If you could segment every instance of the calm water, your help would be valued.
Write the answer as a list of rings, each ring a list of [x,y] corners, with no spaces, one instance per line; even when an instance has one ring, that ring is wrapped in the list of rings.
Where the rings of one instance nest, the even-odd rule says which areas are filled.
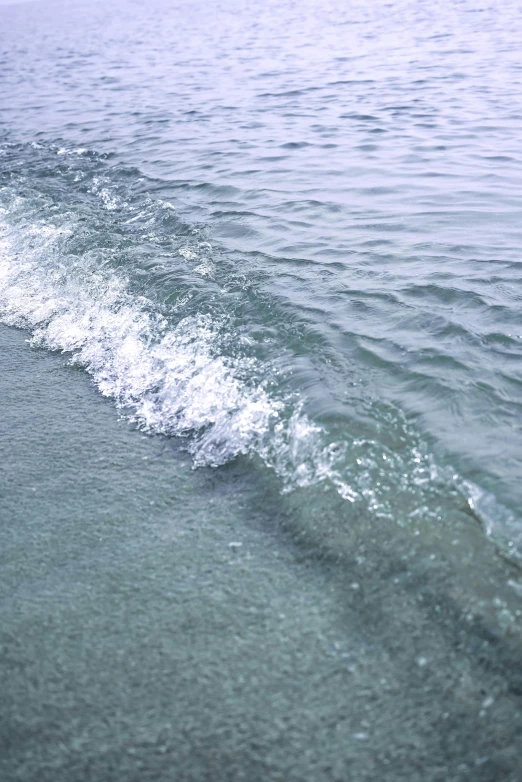
[[[386,779],[518,779],[522,764],[512,735],[521,723],[518,671],[522,546],[522,266],[522,59],[522,8],[519,3],[429,2],[176,2],[38,3],[2,7],[0,33],[0,316],[4,330],[4,421],[22,420],[23,442],[48,440],[49,453],[19,443],[11,426],[2,457],[16,466],[1,487],[25,541],[71,506],[71,536],[90,519],[127,518],[138,546],[148,548],[178,507],[177,486],[190,523],[224,537],[213,515],[231,519],[232,552],[244,552],[241,535],[258,540],[259,591],[271,605],[301,593],[291,632],[297,665],[316,672],[314,714],[325,708],[338,733],[316,741],[317,756],[284,754],[265,768],[252,748],[236,768],[201,751],[199,761],[178,779],[198,779],[214,762],[218,779]],[[324,660],[311,639],[321,637],[342,658],[345,640],[328,636],[339,623],[340,605],[353,614],[343,630],[357,648],[345,653],[367,661],[363,674],[346,673],[360,701],[368,691],[386,718],[374,736],[372,717],[342,735],[340,703],[321,688]],[[436,670],[424,701],[418,704],[404,678],[412,666],[423,670],[431,656],[408,640],[422,625],[427,638],[439,620],[412,606],[425,581],[443,630],[432,640]],[[185,540],[184,556],[169,562],[160,546],[152,556],[165,582],[193,555],[192,589],[207,607],[215,588],[197,578],[215,555],[208,539],[203,549]],[[112,468],[79,463],[76,483],[68,485],[57,453],[95,452],[112,426]],[[484,684],[486,673],[467,673],[467,654],[477,652],[470,615],[507,647],[478,657],[504,683]],[[429,744],[428,725],[450,713],[455,743]],[[286,670],[280,631],[271,625],[264,642],[273,645],[273,670]],[[286,702],[255,707],[292,722],[295,694]],[[217,677],[227,682],[242,659],[237,641]],[[32,483],[45,464],[49,507],[44,511]],[[254,586],[236,575],[229,587],[240,603]],[[137,564],[120,543],[112,555],[123,572]],[[298,747],[319,730],[297,720]],[[142,497],[160,505],[152,532]],[[399,694],[396,702],[384,687],[372,690],[381,672]],[[21,779],[43,771],[26,756]],[[260,728],[243,716],[232,722],[232,736],[245,718],[250,737]],[[316,564],[306,576],[292,571],[303,558]],[[421,754],[425,771],[403,776]],[[69,575],[52,586],[58,596],[68,590]],[[492,745],[478,758],[472,737]],[[456,701],[440,695],[448,678]],[[409,748],[396,748],[421,725]],[[114,406],[133,425],[118,424]],[[109,404],[84,382],[87,375]]]

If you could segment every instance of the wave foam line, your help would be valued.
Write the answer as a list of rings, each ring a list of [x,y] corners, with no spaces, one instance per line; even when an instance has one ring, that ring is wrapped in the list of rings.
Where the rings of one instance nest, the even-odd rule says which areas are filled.
[[[338,445],[325,445],[322,429],[307,418],[298,405],[291,406],[269,394],[264,384],[250,384],[247,379],[258,373],[254,358],[229,358],[219,353],[219,334],[224,325],[205,314],[186,317],[174,326],[158,313],[146,298],[133,296],[124,275],[99,265],[99,255],[67,256],[67,240],[75,231],[74,223],[59,227],[40,221],[10,226],[6,220],[0,220],[0,318],[5,324],[31,329],[33,344],[73,354],[71,361],[87,369],[101,393],[111,398],[145,431],[185,437],[195,465],[219,466],[241,454],[256,454],[282,478],[285,489],[328,481],[344,497],[352,501],[359,496],[341,478],[335,466],[342,453]]]

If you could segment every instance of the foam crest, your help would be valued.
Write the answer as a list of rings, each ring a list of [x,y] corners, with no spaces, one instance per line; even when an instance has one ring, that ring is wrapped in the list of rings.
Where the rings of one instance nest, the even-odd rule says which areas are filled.
[[[323,429],[310,421],[299,406],[270,394],[264,382],[252,382],[252,378],[270,374],[251,357],[226,356],[220,349],[221,335],[226,326],[225,320],[202,314],[187,316],[174,325],[156,311],[150,300],[131,293],[125,274],[99,265],[99,255],[67,256],[67,240],[78,229],[74,223],[57,227],[42,221],[17,227],[3,220],[0,229],[0,318],[4,323],[31,329],[33,344],[72,354],[72,361],[88,370],[101,393],[113,398],[130,419],[146,431],[184,437],[196,465],[219,466],[241,454],[256,454],[279,474],[286,489],[329,481],[349,499],[356,497],[334,468],[341,452],[325,443]]]

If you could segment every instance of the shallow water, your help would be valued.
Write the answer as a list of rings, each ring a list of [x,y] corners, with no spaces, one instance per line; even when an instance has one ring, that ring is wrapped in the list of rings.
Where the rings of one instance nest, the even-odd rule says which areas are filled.
[[[182,486],[186,519],[219,536],[219,524],[209,524],[216,506],[236,531],[280,530],[270,544],[288,564],[273,571],[274,601],[285,601],[286,579],[295,578],[294,592],[308,589],[286,560],[311,558],[312,604],[333,626],[363,563],[365,596],[375,591],[390,617],[370,643],[395,650],[397,672],[406,679],[412,660],[430,658],[409,648],[410,634],[431,623],[407,606],[425,578],[433,604],[453,605],[442,621],[448,632],[474,638],[463,617],[476,614],[500,638],[518,638],[522,541],[521,472],[522,341],[520,256],[522,67],[518,56],[522,11],[516,2],[480,7],[471,2],[319,3],[132,3],[119,0],[108,8],[100,3],[28,3],[3,7],[0,34],[0,319],[6,326],[22,328],[31,350],[13,329],[2,332],[6,351],[11,344],[27,378],[41,360],[28,409],[20,398],[16,361],[3,376],[5,421],[30,408],[35,442],[46,438],[47,416],[58,421],[60,404],[71,411],[79,376],[62,364],[86,370],[93,384],[125,417],[112,446],[116,463],[126,455],[124,472],[90,464],[89,481],[102,481],[98,493],[85,494],[81,469],[76,484],[62,484],[62,466],[46,465],[54,491],[46,509],[25,489],[48,456],[25,449],[3,490],[10,503],[6,517],[51,530],[60,516],[60,494],[81,511],[69,526],[110,523],[103,504],[117,495],[118,515],[135,519],[140,546],[148,538],[142,496],[164,497],[162,511],[152,513],[156,532],[180,512],[166,485]],[[511,729],[518,724],[517,686],[494,685],[510,695],[499,711],[493,765],[472,778],[470,755],[459,772],[450,750],[425,744],[427,779],[497,779],[500,773],[519,773]],[[104,426],[115,427],[116,415],[92,390],[93,432],[83,434],[84,386],[77,407],[59,426],[64,452],[74,452],[85,435],[85,452],[96,451]],[[438,688],[445,669],[464,677],[464,661],[444,638],[434,664]],[[352,611],[348,627],[373,626],[383,609],[367,596]],[[185,552],[195,571],[211,558],[212,545],[191,557],[192,531]],[[516,653],[502,651],[492,657],[509,681]],[[357,779],[384,773],[357,752]],[[447,712],[434,688],[425,723]],[[147,470],[131,453],[145,442],[155,455]],[[346,774],[349,751],[328,747]],[[384,695],[372,694],[387,720],[394,720]],[[371,746],[385,758],[387,738],[379,733]],[[162,569],[180,567],[156,551],[152,557]],[[113,554],[122,569],[134,567],[125,550]],[[478,729],[468,710],[461,739]],[[282,644],[274,625],[269,633],[277,660]],[[409,598],[396,597],[389,573],[407,591]],[[66,354],[46,365],[42,349]],[[342,709],[335,698],[328,719],[339,720]],[[66,571],[51,589],[71,588]],[[61,381],[54,385],[45,378],[59,365]],[[272,572],[273,557],[263,549],[262,566]],[[316,710],[331,697],[317,687]],[[399,702],[414,710],[408,687]],[[394,779],[406,772],[395,754]],[[313,730],[297,723],[301,743]],[[376,676],[377,660],[368,665],[368,682]],[[468,674],[479,692],[483,674]],[[361,699],[368,683],[358,680],[355,689]],[[416,754],[401,750],[405,765]],[[324,632],[311,623],[311,638]],[[228,662],[219,674],[229,682]],[[5,452],[17,454],[16,438]]]
[[[306,780],[475,780],[519,780],[522,687],[519,572],[492,554],[478,525],[470,525],[465,513],[450,529],[421,535],[348,511],[350,504],[306,489],[281,496],[263,469],[256,471],[242,458],[219,469],[194,469],[176,440],[140,434],[116,417],[111,405],[93,392],[85,375],[44,350],[28,350],[23,333],[0,327],[2,366],[0,390],[6,417],[0,441],[2,521],[0,528],[1,779],[46,782],[97,780]]]

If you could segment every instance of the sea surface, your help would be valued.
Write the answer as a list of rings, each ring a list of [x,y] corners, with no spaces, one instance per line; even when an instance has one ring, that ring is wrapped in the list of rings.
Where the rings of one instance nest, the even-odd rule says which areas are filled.
[[[6,780],[133,780],[435,781],[518,782],[522,777],[522,82],[522,6],[517,2],[283,0],[59,2],[45,0],[0,6],[0,645],[5,698],[0,708],[0,768]]]

